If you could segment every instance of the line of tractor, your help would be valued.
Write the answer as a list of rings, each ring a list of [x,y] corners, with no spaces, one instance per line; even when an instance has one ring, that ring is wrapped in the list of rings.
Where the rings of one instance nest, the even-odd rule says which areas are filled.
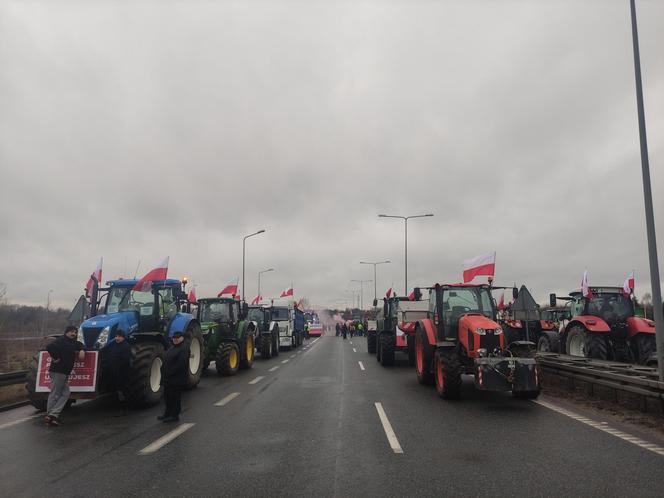
[[[79,390],[72,386],[72,399],[91,398],[112,391],[112,367],[109,363],[108,349],[117,334],[122,333],[131,346],[131,364],[127,397],[130,407],[148,407],[156,404],[162,399],[161,370],[164,356],[174,334],[182,332],[190,352],[186,389],[194,389],[213,361],[218,375],[228,376],[235,375],[239,370],[252,368],[256,351],[264,360],[278,356],[281,349],[296,349],[304,342],[305,328],[304,312],[298,308],[293,299],[283,298],[252,306],[234,296],[203,298],[198,299],[195,305],[190,302],[185,291],[186,280],[168,279],[152,281],[148,289],[136,290],[137,279],[110,280],[103,288],[95,278],[89,297],[85,302],[86,315],[79,328],[77,340],[83,344],[87,354],[94,359],[92,371],[93,382]],[[43,362],[46,346],[58,336],[49,336],[44,338],[28,370],[26,386],[31,403],[40,410],[45,409],[49,389],[39,389],[48,375]],[[81,364],[74,367],[84,371],[85,365]]]

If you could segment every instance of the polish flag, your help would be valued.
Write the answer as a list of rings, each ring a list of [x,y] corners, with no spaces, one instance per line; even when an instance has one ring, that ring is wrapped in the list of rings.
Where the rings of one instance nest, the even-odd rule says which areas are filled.
[[[581,284],[583,297],[590,299],[594,296],[593,295],[588,283],[588,274],[587,270],[585,270],[583,275]]]
[[[387,297],[385,298],[390,298],[391,295],[393,291],[392,287],[390,287],[387,291],[385,295]]]
[[[625,296],[629,297],[633,291],[635,286],[635,282],[634,271],[631,272],[631,273],[624,282],[623,287],[623,292]]]
[[[409,291],[408,296],[408,298],[410,301],[414,301],[415,300],[414,287]]]
[[[501,311],[502,311],[505,309],[504,292],[503,293],[497,306],[497,309]]]
[[[133,288],[133,290],[137,291],[146,292],[150,290],[153,281],[161,280],[165,280],[167,277],[168,267],[169,261],[169,257],[166,257],[158,266],[151,270],[146,274],[137,282]]]
[[[189,303],[194,304],[198,303],[197,302],[195,287],[194,285],[190,291],[188,295],[188,299]]]
[[[476,276],[485,276],[494,277],[496,252],[495,251],[464,261],[463,264],[463,279],[464,283],[471,282]]]
[[[251,305],[258,305],[261,300],[262,300],[262,296],[259,294],[251,301]]]
[[[232,280],[219,292],[217,297],[221,297],[222,295],[227,294],[236,295],[238,290],[239,281],[239,277],[235,277],[237,278]]]
[[[86,290],[86,296],[90,298],[91,294],[92,288],[94,284],[92,277],[94,276],[99,285],[102,279],[102,274],[103,256],[99,262],[95,270],[92,274],[85,286]]]
[[[286,297],[290,296],[292,297],[294,295],[293,288],[292,286],[281,292],[280,297]]]

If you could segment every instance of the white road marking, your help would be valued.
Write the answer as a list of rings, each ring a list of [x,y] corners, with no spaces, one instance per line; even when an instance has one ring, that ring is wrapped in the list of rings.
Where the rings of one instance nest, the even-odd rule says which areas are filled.
[[[289,359],[285,359],[287,360],[283,360],[282,363],[283,364],[287,363],[288,361],[289,363]]]
[[[375,402],[375,406],[387,437],[389,443],[394,453],[401,454],[403,453],[403,449],[401,447],[395,434],[384,410],[380,402]]]
[[[271,368],[270,367],[269,372],[273,372],[277,370],[279,367],[280,366],[275,366]]]
[[[357,352],[355,348],[352,348],[354,353],[356,353]]]
[[[289,359],[291,359],[295,357],[295,354],[294,354],[290,356]]]
[[[20,423],[28,421],[38,417],[42,417],[45,416],[41,414],[38,414],[19,419],[9,422],[0,425],[0,429],[11,427]]]
[[[353,344],[351,340],[350,342],[351,346]]]
[[[172,441],[195,425],[194,423],[183,423],[175,429],[163,436],[141,450],[139,451],[139,455],[146,455],[151,454],[157,451],[164,446]]]
[[[364,365],[363,365],[362,361],[358,361],[358,363],[360,367],[360,369],[364,371],[365,369]]]
[[[265,376],[258,376],[251,381],[248,383],[251,385],[255,384],[261,381],[264,377]]]
[[[624,440],[628,442],[658,454],[664,457],[664,448],[655,444],[650,443],[632,435],[611,427],[605,422],[597,422],[586,417],[579,415],[550,403],[539,400],[533,400],[533,402],[573,419]]]
[[[225,405],[240,395],[240,392],[233,392],[221,400],[214,404],[214,406],[223,406]]]

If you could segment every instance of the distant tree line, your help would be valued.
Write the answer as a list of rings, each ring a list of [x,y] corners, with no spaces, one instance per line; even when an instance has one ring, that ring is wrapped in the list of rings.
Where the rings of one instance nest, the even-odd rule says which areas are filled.
[[[0,338],[41,336],[56,333],[61,333],[69,322],[68,318],[71,311],[63,308],[47,309],[42,306],[33,306],[17,305],[8,303],[6,298],[7,290],[6,285],[0,282]]]

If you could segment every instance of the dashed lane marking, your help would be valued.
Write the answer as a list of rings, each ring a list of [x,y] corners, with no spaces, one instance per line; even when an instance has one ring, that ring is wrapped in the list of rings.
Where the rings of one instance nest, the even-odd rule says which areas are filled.
[[[382,424],[389,443],[394,453],[398,454],[402,454],[403,450],[399,443],[395,433],[380,402],[375,402],[375,406]]]
[[[257,377],[250,381],[249,384],[252,385],[253,385],[261,381],[264,377],[265,376],[257,376]]]
[[[141,450],[139,451],[139,455],[146,455],[154,453],[164,446],[166,445],[185,432],[195,425],[194,423],[183,423],[175,429],[163,436]]]
[[[277,366],[275,366],[269,369],[269,372],[273,372],[277,370],[279,368],[278,364]]]
[[[293,359],[295,356],[295,354],[294,354],[290,356],[289,359]]]
[[[351,340],[350,342],[351,346],[353,344]]]
[[[356,353],[357,352],[355,348],[352,348],[354,353]]]
[[[234,399],[242,393],[239,392],[233,392],[221,400],[214,404],[214,406],[223,406],[225,405]]]
[[[628,442],[658,454],[664,457],[664,448],[660,446],[648,442],[632,435],[613,428],[605,422],[598,422],[577,414],[545,401],[537,400],[533,400],[533,402],[573,419],[624,440]]]
[[[28,417],[22,418],[9,422],[0,425],[0,429],[3,429],[8,428],[33,419],[42,416],[44,416],[40,414],[36,414]]]
[[[363,365],[362,361],[358,361],[358,363],[360,367],[360,368],[363,372],[365,369],[364,365]]]
[[[289,359],[286,359],[282,361],[282,364],[284,364],[290,361]]]

